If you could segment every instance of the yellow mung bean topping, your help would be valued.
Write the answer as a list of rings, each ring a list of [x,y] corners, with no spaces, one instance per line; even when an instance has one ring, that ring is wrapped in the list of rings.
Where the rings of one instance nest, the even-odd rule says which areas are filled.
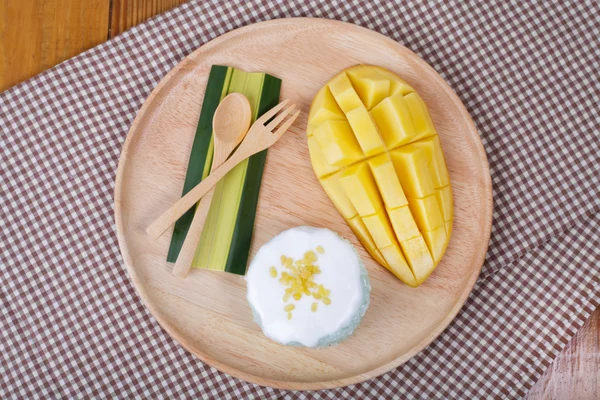
[[[293,298],[294,300],[298,301],[304,296],[313,297],[316,301],[311,304],[311,312],[316,312],[318,308],[318,300],[327,305],[331,304],[330,296],[331,292],[322,285],[314,282],[314,276],[321,273],[319,266],[315,264],[318,260],[317,254],[311,250],[307,250],[302,259],[295,260],[282,254],[280,258],[281,264],[286,270],[281,272],[278,282],[282,285],[286,287],[283,298],[283,302],[286,303]],[[288,321],[292,319],[292,312],[295,308],[295,304],[286,304],[284,310],[287,314]],[[274,278],[278,276],[277,269],[272,265],[269,270],[270,276]],[[323,254],[324,250],[322,246],[317,246],[315,251],[319,254]]]

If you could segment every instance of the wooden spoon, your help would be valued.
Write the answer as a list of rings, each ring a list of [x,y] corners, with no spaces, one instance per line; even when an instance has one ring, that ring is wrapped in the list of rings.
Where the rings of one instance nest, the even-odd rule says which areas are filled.
[[[247,97],[239,93],[231,93],[224,98],[216,109],[213,119],[213,130],[214,150],[211,171],[214,171],[226,161],[245,136],[249,129],[251,121],[251,107]],[[212,200],[215,190],[214,185],[201,199],[196,209],[193,220],[188,231],[184,242],[177,259],[172,274],[181,278],[185,278],[190,270]]]
[[[239,163],[257,153],[266,149],[278,141],[281,136],[287,131],[299,115],[300,109],[291,115],[295,105],[283,108],[288,104],[289,100],[284,100],[257,119],[251,127],[247,135],[233,155],[220,167],[216,169],[212,169],[210,175],[203,180],[177,201],[151,224],[146,231],[153,239],[157,239],[186,212],[191,208],[222,178]]]

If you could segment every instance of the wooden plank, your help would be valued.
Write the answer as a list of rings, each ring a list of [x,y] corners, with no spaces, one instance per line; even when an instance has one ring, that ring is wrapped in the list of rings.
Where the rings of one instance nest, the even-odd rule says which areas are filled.
[[[591,317],[562,352],[557,357],[545,373],[529,392],[527,398],[531,400],[546,399],[576,399],[580,400],[600,398],[600,308],[598,308]]]
[[[114,37],[128,29],[154,16],[177,6],[188,0],[113,0],[112,5],[110,27],[110,38]]]
[[[104,42],[108,36],[110,0],[0,0],[0,92],[94,46]]]

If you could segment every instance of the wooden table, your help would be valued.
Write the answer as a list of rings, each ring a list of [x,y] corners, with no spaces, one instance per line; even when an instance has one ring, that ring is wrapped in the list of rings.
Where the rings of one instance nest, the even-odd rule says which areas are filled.
[[[96,45],[151,17],[186,1],[182,0],[0,0],[0,92]],[[600,307],[561,353],[528,395],[528,399],[600,399]]]

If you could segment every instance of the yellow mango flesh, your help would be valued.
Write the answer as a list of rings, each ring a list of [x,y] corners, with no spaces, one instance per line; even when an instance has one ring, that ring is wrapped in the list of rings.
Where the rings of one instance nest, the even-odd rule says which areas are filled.
[[[346,113],[362,105],[363,104],[347,75],[343,72],[337,76],[331,81],[329,82],[328,86],[335,100],[343,112]]]
[[[371,115],[377,125],[385,143],[388,148],[393,148],[409,142],[416,136],[416,131],[412,119],[408,105],[402,94],[397,94],[383,100],[371,110]]]
[[[373,239],[367,229],[360,216],[358,215],[352,218],[346,220],[354,233],[358,238],[364,245],[368,252],[372,255],[375,260],[385,267],[388,268],[387,264],[380,251],[376,248],[375,243]]]
[[[363,216],[362,219],[375,243],[375,246],[379,249],[396,244],[396,239],[386,211],[384,208],[380,208],[375,214],[368,216]]]
[[[396,75],[392,73],[384,68],[375,66],[363,66],[376,71],[380,75],[390,80],[390,91],[389,96],[391,96],[399,93],[403,95],[406,95],[415,91],[410,85]],[[356,66],[352,68],[357,68],[361,66]]]
[[[446,221],[445,226],[446,227],[447,239],[449,242],[450,236],[452,232],[453,221]]]
[[[332,166],[328,164],[315,138],[311,136],[312,137],[308,137],[308,146],[312,164],[314,172],[315,172],[318,178],[320,178],[338,171],[340,167]]]
[[[387,269],[389,269],[389,267],[380,250],[376,248],[371,248],[373,249],[367,249],[371,255],[379,264],[383,266]]]
[[[400,243],[404,254],[416,279],[419,284],[425,281],[425,280],[433,270],[435,266],[432,256],[427,246],[423,237],[420,236]]]
[[[432,175],[431,175],[433,183],[436,188],[441,188],[449,185],[449,181],[448,172],[445,163],[439,162],[444,160],[444,157],[438,135],[414,143],[415,146],[421,149],[425,152],[425,157]]]
[[[414,287],[418,286],[418,283],[400,248],[396,245],[393,245],[379,250],[383,257],[386,261],[386,265],[384,265],[388,270],[409,286]]]
[[[443,227],[445,223],[440,205],[438,201],[438,197],[434,194],[423,198],[409,198],[409,207],[418,227],[421,232],[432,231],[440,227]]]
[[[388,70],[377,66],[358,65],[341,72],[317,93],[310,110],[307,130],[309,150],[314,171],[326,192],[358,238],[375,260],[408,285],[415,287],[424,282],[442,258],[450,238],[453,220],[452,192],[441,143],[425,102],[410,85]]]
[[[397,239],[400,241],[405,241],[420,236],[420,232],[408,206],[404,206],[393,209],[388,209],[387,212]]]
[[[359,160],[364,156],[350,126],[347,120],[327,120],[313,130],[313,135],[320,148],[327,163],[333,166],[343,166]]]
[[[423,236],[428,248],[429,249],[435,263],[440,261],[446,248],[448,242],[447,240],[446,229],[444,225],[442,225],[434,230],[430,231],[423,232]]]
[[[453,218],[453,201],[452,194],[450,186],[447,186],[443,188],[436,189],[436,194],[438,198],[438,202],[442,211],[443,217],[445,222],[452,222]]]
[[[378,187],[380,193],[387,208],[393,209],[399,207],[406,206],[408,202],[405,195],[399,180],[395,172],[394,167],[388,154],[383,154],[376,157],[371,158],[368,162]]]
[[[382,100],[389,96],[390,88],[390,80],[380,74],[375,69],[366,68],[348,71],[349,78],[356,91],[367,110],[370,110]]]
[[[352,230],[362,243],[366,243],[366,247],[371,248],[375,248],[375,244],[371,236],[363,222],[360,216],[356,215],[356,216],[347,220],[348,223]]]
[[[340,176],[339,181],[345,193],[352,203],[359,215],[364,216],[375,214],[383,205],[382,199],[376,183],[367,164],[358,164],[347,168]]]
[[[403,96],[409,109],[412,119],[416,134],[413,140],[420,140],[437,134],[429,113],[424,102],[416,92],[413,92]]]
[[[354,133],[359,144],[362,150],[366,156],[369,156],[381,153],[385,150],[385,146],[377,128],[371,116],[365,107],[362,105],[346,113],[347,118],[351,128]]]
[[[435,194],[435,189],[430,169],[427,161],[426,152],[419,147],[412,145],[407,145],[391,152],[391,158],[404,191],[407,197],[420,198]]]
[[[340,186],[339,174],[336,174],[320,179],[321,184],[327,194],[343,217],[348,220],[356,216],[357,212],[349,198],[344,191],[341,185]]]
[[[319,125],[325,121],[332,120],[342,120],[347,119],[335,100],[328,86],[324,86],[320,91],[315,98],[318,102],[314,108],[311,108],[311,112],[309,115],[309,119],[311,123],[307,129],[308,136],[312,135],[312,131],[314,127]]]

